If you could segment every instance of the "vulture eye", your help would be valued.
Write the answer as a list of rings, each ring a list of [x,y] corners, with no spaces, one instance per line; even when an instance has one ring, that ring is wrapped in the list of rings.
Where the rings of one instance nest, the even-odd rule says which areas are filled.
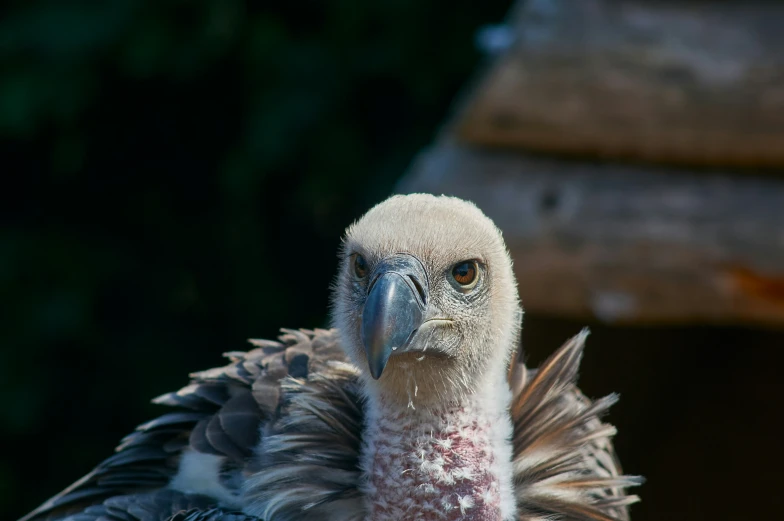
[[[353,263],[354,272],[356,276],[360,279],[364,278],[367,274],[367,263],[363,256],[359,254],[354,254]]]
[[[464,288],[469,289],[475,285],[477,280],[478,270],[477,263],[474,261],[463,261],[454,266],[451,273],[453,278],[458,284]]]

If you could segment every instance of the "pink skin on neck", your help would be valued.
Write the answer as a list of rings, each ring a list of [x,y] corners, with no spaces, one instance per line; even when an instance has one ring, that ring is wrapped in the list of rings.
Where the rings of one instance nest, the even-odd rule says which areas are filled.
[[[369,476],[367,488],[368,521],[420,519],[427,521],[447,521],[465,519],[480,521],[501,521],[500,479],[495,471],[497,464],[492,444],[492,420],[477,406],[457,405],[433,412],[386,407],[382,402],[381,408],[387,408],[369,428],[369,439],[364,459]]]

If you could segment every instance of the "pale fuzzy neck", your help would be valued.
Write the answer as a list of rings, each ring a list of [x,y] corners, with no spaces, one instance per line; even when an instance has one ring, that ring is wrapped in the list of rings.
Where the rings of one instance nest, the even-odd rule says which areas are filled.
[[[361,458],[364,474],[364,490],[369,521],[397,521],[411,519],[447,521],[462,519],[481,521],[505,521],[513,518],[515,510],[512,484],[511,441],[512,426],[509,411],[510,392],[503,374],[484,385],[478,386],[482,391],[436,407],[406,407],[370,392],[367,404],[367,424]]]

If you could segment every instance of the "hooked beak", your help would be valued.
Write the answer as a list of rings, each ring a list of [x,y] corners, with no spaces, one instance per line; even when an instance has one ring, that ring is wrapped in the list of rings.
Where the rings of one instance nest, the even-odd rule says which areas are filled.
[[[361,335],[372,377],[377,380],[382,374],[391,354],[406,351],[412,338],[423,322],[428,293],[427,280],[424,268],[419,260],[409,254],[397,254],[380,262],[373,272],[362,316]]]

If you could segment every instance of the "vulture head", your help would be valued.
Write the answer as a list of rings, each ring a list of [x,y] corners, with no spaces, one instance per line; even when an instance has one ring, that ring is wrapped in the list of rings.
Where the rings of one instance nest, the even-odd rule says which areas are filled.
[[[515,350],[521,312],[511,261],[500,232],[490,219],[471,203],[453,197],[413,194],[392,197],[373,208],[347,230],[341,253],[341,264],[334,293],[333,322],[340,332],[347,354],[362,371],[370,392],[378,392],[386,400],[425,404],[459,399],[462,395],[483,386],[487,379],[503,380],[511,354]]]

